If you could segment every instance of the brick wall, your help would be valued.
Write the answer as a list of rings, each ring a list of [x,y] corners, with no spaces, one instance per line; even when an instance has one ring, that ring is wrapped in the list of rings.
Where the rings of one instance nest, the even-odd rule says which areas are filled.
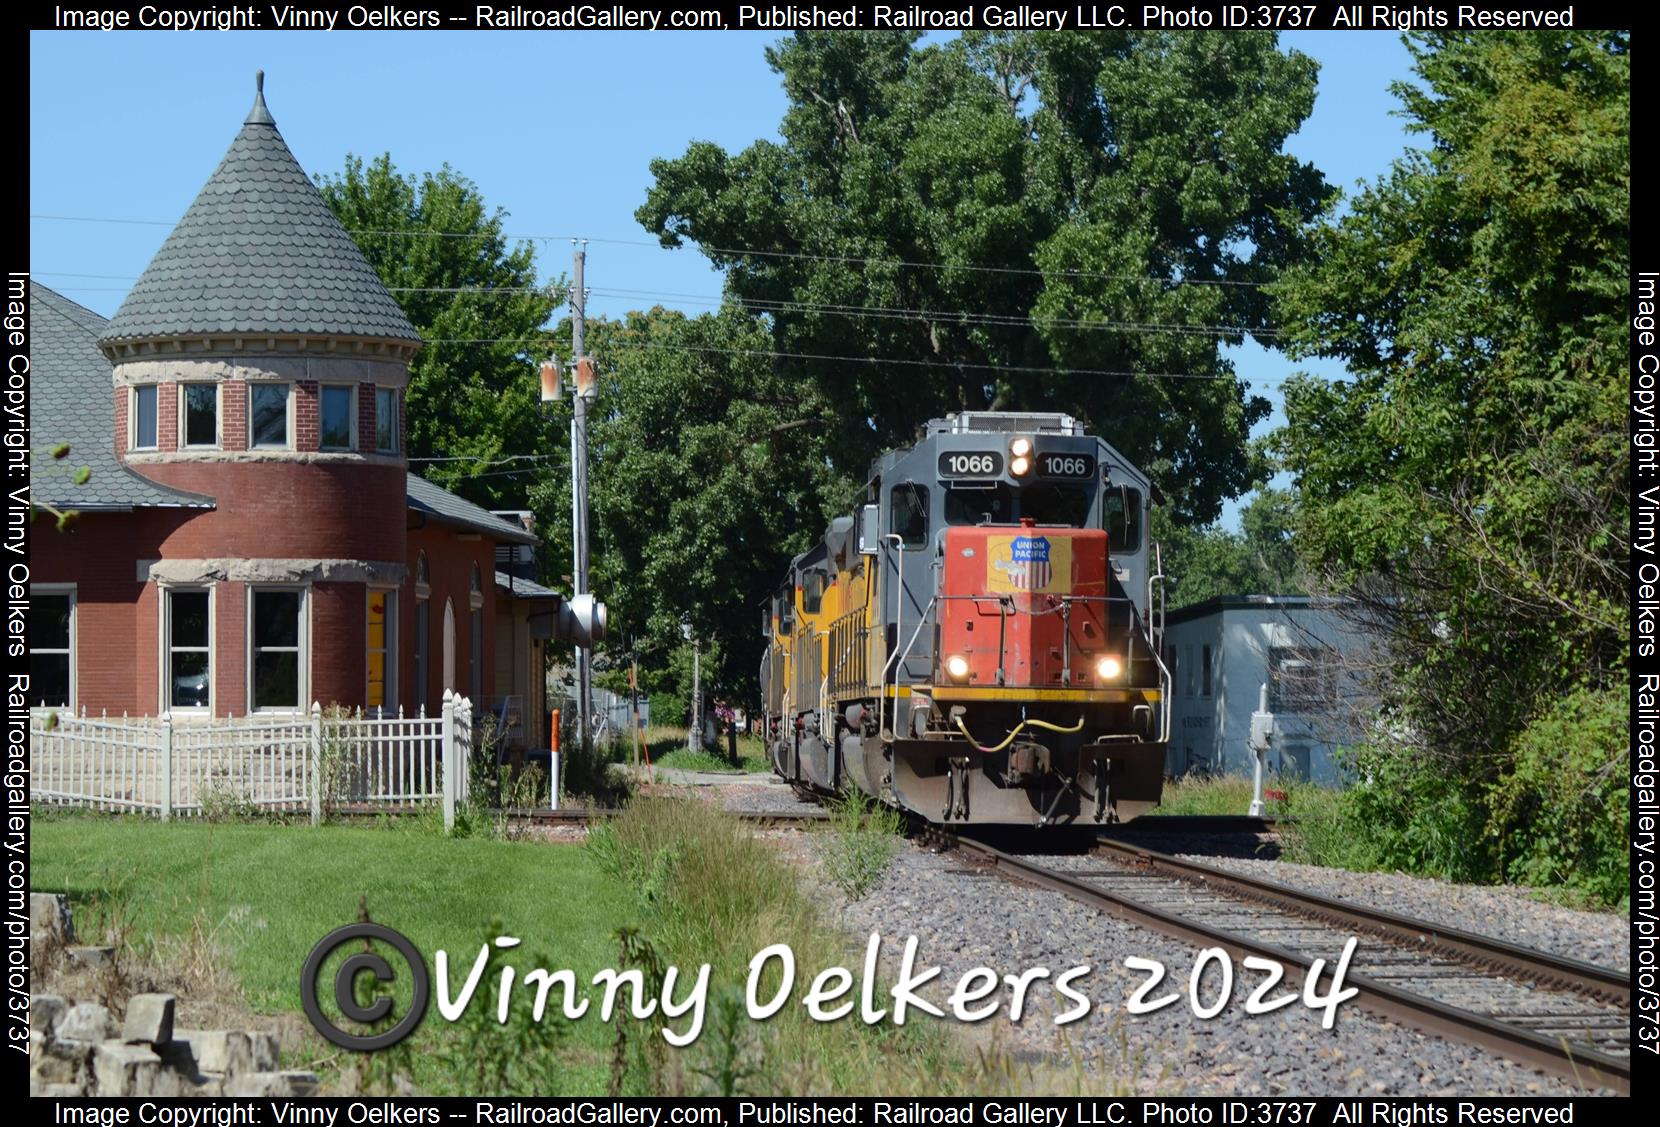
[[[163,545],[161,554],[173,558],[245,557],[250,558],[322,558],[397,562],[405,557],[406,475],[401,466],[338,463],[258,462],[248,463],[194,462],[137,466],[147,476],[166,485],[215,497],[218,507],[177,530]]]
[[[325,708],[337,703],[350,707],[363,707],[366,690],[366,585],[362,583],[316,583],[311,589],[311,699],[322,703]]]
[[[165,452],[178,450],[178,386],[172,382],[159,385],[157,393],[157,449]]]
[[[228,451],[247,450],[247,410],[248,400],[246,383],[242,381],[229,381],[224,386],[221,401],[221,448]]]
[[[470,591],[472,567],[476,563],[480,569],[484,624],[481,653],[475,656],[480,662],[485,700],[495,694],[494,648],[495,636],[494,541],[482,538],[462,541],[455,530],[430,524],[408,532],[408,579],[400,592],[399,625],[400,646],[399,698],[411,713],[425,700],[430,714],[441,705],[443,690],[448,686],[465,695],[471,696],[471,668]],[[424,550],[427,556],[431,592],[429,602],[429,647],[425,696],[416,693],[415,668],[416,619],[418,612],[414,581],[418,554]],[[444,610],[447,600],[454,609],[455,681],[451,687],[443,684]]]
[[[295,450],[305,452],[318,451],[320,439],[319,386],[316,381],[299,381],[294,385],[295,405],[295,433],[293,441]]]
[[[219,716],[239,716],[247,713],[247,680],[248,660],[246,650],[247,624],[247,585],[241,582],[227,581],[216,585],[214,590],[215,626],[213,663],[214,667],[213,695],[215,714]]]

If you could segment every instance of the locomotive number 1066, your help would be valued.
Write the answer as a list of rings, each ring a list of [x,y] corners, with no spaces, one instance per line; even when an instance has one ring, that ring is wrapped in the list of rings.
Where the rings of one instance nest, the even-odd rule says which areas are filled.
[[[939,457],[939,473],[945,477],[994,477],[1002,474],[1003,464],[1002,454],[994,451],[962,451],[942,453]]]
[[[1082,478],[1092,477],[1095,471],[1095,459],[1089,454],[1058,454],[1050,453],[1040,455],[1038,459],[1038,471],[1041,476],[1049,477]]]

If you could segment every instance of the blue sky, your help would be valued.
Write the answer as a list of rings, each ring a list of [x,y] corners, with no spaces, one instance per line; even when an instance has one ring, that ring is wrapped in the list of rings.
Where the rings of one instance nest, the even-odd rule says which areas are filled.
[[[253,71],[264,68],[269,108],[301,164],[311,173],[338,171],[345,155],[390,153],[401,171],[423,171],[447,163],[477,182],[488,202],[509,212],[508,231],[538,237],[538,262],[550,277],[569,270],[570,235],[588,236],[589,313],[607,316],[658,303],[700,313],[719,298],[720,280],[696,251],[659,249],[631,217],[650,184],[649,160],[680,154],[691,140],[705,139],[734,150],[775,133],[786,102],[761,53],[774,33],[477,32],[195,33],[33,32],[30,41],[30,214],[101,220],[31,219],[30,265],[40,281],[108,316],[229,147],[253,99]],[[1344,188],[1379,175],[1408,143],[1388,83],[1409,76],[1409,55],[1393,32],[1303,32],[1281,40],[1322,62],[1316,110],[1288,146]],[[1292,365],[1275,354],[1248,345],[1236,352],[1240,372],[1270,398]]]

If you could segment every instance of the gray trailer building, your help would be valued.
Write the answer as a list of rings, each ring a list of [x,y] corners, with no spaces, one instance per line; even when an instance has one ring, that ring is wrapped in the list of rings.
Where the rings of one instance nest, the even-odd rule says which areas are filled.
[[[1275,715],[1272,747],[1266,760],[1269,771],[1334,786],[1343,781],[1332,753],[1354,738],[1352,670],[1366,640],[1338,615],[1334,602],[1302,596],[1221,596],[1168,613],[1164,655],[1173,672],[1172,731],[1165,770],[1172,776],[1194,773],[1250,775],[1255,762],[1247,743],[1252,713],[1258,709],[1261,685],[1268,684],[1268,710]]]

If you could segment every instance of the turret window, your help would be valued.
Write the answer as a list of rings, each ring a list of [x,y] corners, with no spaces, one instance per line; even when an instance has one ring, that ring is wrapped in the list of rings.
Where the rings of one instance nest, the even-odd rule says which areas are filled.
[[[157,448],[157,411],[158,389],[155,385],[133,387],[131,403],[131,449],[144,450]]]
[[[184,445],[188,447],[217,447],[219,440],[219,400],[218,385],[213,383],[183,384],[181,397],[182,423],[181,429],[184,436]]]
[[[351,450],[356,448],[355,406],[356,387],[348,385],[324,385],[320,390],[320,447],[324,450]]]
[[[250,383],[250,445],[257,448],[288,448],[290,431],[289,420],[290,403],[289,384]]]
[[[301,588],[255,589],[252,594],[250,614],[251,698],[253,709],[295,710],[302,707],[305,663],[303,659],[305,632],[303,626],[305,594]]]
[[[377,453],[396,453],[398,446],[398,390],[391,388],[376,388],[376,417],[375,437]]]

